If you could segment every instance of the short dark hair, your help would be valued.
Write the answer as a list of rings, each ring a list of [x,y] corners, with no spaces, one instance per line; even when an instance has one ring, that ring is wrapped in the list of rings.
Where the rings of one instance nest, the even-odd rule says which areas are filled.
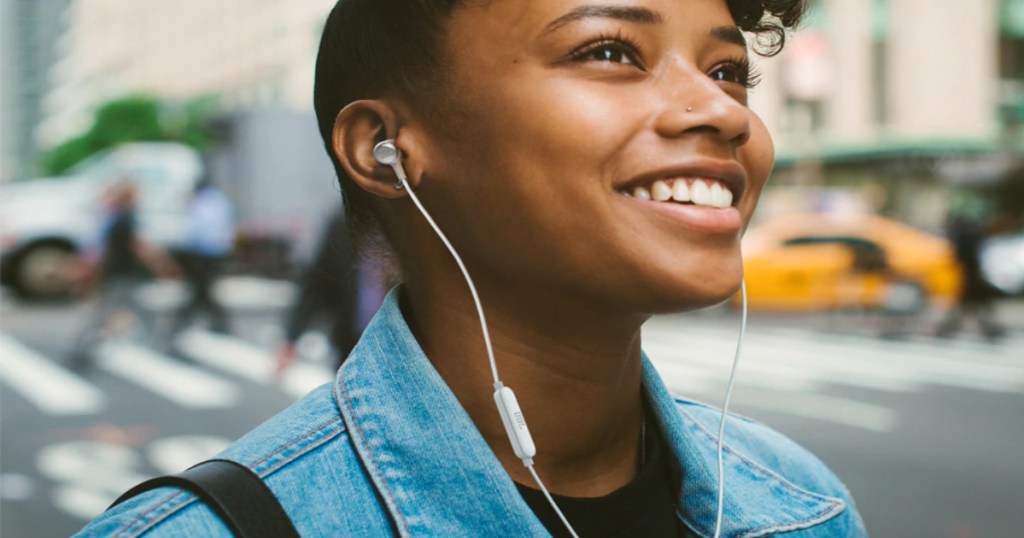
[[[436,85],[444,71],[442,43],[445,23],[455,10],[467,0],[339,0],[330,13],[324,27],[315,68],[314,105],[322,138],[337,172],[345,205],[346,218],[357,245],[365,245],[366,240],[380,238],[380,228],[371,211],[369,197],[350,180],[334,154],[332,139],[335,120],[340,111],[352,101],[378,98],[391,91],[410,96],[422,88]],[[727,5],[736,23],[742,30],[755,34],[754,51],[765,56],[772,56],[780,52],[785,42],[785,32],[798,24],[806,9],[806,0],[727,0]]]

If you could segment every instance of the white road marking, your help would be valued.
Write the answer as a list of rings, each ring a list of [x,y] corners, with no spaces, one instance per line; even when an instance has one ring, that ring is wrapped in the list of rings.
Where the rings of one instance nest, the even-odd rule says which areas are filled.
[[[31,499],[35,491],[34,478],[30,476],[18,473],[2,473],[0,476],[0,500],[9,501],[22,501]]]
[[[736,383],[742,387],[733,394],[734,404],[829,422],[876,432],[892,432],[899,424],[899,414],[893,409],[860,401],[821,394],[836,385],[891,392],[915,392],[934,385],[998,392],[1024,392],[1024,342],[1010,338],[1001,344],[991,345],[978,342],[912,341],[890,341],[785,328],[756,328],[747,332]],[[644,329],[643,347],[671,389],[680,394],[716,399],[721,397],[727,381],[739,331],[695,319],[691,324],[672,318],[655,318]]]
[[[238,390],[232,383],[139,345],[119,343],[109,343],[100,346],[97,353],[98,365],[111,373],[128,380],[182,406],[192,408],[218,408],[229,407],[238,401]]]
[[[105,398],[103,393],[91,383],[55,364],[46,357],[29,348],[13,338],[0,333],[0,379],[8,387],[22,396],[45,413],[60,416],[94,414],[102,410],[105,405]]]
[[[146,452],[149,460],[160,473],[167,474],[174,474],[185,470],[199,462],[211,458],[229,446],[231,442],[229,439],[217,436],[191,435],[186,435],[156,440],[150,444]]]
[[[181,334],[176,343],[180,349],[194,359],[207,365],[259,383],[272,383],[275,365],[273,357],[266,351],[245,341],[232,337],[201,330],[191,330]],[[281,381],[284,391],[295,397],[301,397],[313,389],[332,380],[335,374],[327,368],[296,360],[285,372]]]
[[[233,309],[252,309],[256,310],[273,309],[285,309],[293,303],[297,288],[296,284],[290,281],[240,276],[220,278],[214,285],[213,294],[225,307]],[[188,296],[189,290],[180,282],[162,282],[149,283],[139,290],[138,299],[146,307],[156,311],[165,311],[173,309],[180,305]]]
[[[75,441],[43,447],[36,456],[36,465],[43,477],[57,483],[51,495],[54,505],[66,513],[85,520],[92,519],[102,512],[123,492],[148,477],[136,471],[142,462],[140,456],[131,448],[85,441]]]
[[[742,371],[739,378],[743,385],[742,389],[734,391],[732,401],[733,405],[754,407],[759,409],[830,422],[875,432],[893,432],[898,422],[898,415],[893,409],[848,399],[814,393],[815,384],[806,379],[797,379],[759,375],[745,375]],[[685,398],[701,395],[705,401],[712,401],[716,405],[722,404],[714,400],[723,397],[727,377],[709,373],[707,369],[694,370],[676,361],[660,361],[651,357],[666,384],[671,391]]]
[[[36,465],[42,475],[50,480],[85,483],[95,488],[99,488],[112,492],[125,491],[146,477],[136,471],[141,465],[142,459],[134,449],[125,446],[80,440],[45,446],[36,455]]]
[[[1024,359],[1012,359],[1014,353],[1021,354],[1021,350],[1009,346],[996,348],[987,356],[972,346],[945,346],[940,343],[930,346],[914,342],[884,341],[844,335],[827,335],[796,330],[763,329],[748,331],[740,366],[740,382],[760,385],[784,382],[830,383],[879,390],[904,392],[919,390],[928,384],[1000,392],[1024,392]],[[671,361],[706,369],[717,379],[727,375],[735,347],[736,332],[721,328],[696,325],[684,328],[660,320],[645,329],[644,346],[654,360]]]
[[[54,506],[66,513],[83,521],[89,521],[103,513],[118,496],[118,494],[106,493],[74,485],[61,485],[54,488],[51,495]]]
[[[779,398],[777,393],[761,390],[745,389],[734,394],[736,405],[749,406],[764,410],[777,412],[835,423],[881,433],[894,432],[899,422],[898,414],[890,408],[843,398],[811,393],[799,393],[789,394],[784,398]]]
[[[73,516],[88,521],[99,515],[121,494],[150,476],[139,472],[145,461],[139,449],[118,445],[80,440],[45,446],[38,452],[35,463],[41,477],[54,483],[51,500],[57,508]],[[230,442],[226,439],[212,436],[194,436],[189,435],[160,439],[152,442],[143,452],[160,474],[178,472],[221,451]]]

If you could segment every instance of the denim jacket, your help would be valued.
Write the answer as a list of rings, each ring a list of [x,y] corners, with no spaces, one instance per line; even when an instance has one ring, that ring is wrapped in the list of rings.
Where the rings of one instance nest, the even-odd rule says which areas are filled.
[[[394,289],[333,382],[318,388],[229,447],[219,456],[243,463],[260,475],[275,493],[301,535],[313,537],[525,537],[548,536],[458,401],[428,360],[402,316]],[[747,418],[731,417],[727,425],[724,455],[725,487],[723,538],[781,535],[792,538],[868,536],[846,488],[821,461],[784,436]],[[683,470],[677,505],[678,518],[699,536],[710,537],[714,532],[717,492],[717,428],[719,411],[694,402],[672,398],[650,361],[643,359],[643,385],[673,457]],[[102,514],[79,533],[79,537],[232,536],[215,514],[189,493],[163,487],[134,498]]]

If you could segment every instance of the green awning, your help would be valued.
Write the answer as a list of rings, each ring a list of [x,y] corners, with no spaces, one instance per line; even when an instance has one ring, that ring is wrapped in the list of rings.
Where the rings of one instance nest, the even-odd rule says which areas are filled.
[[[826,144],[819,148],[800,150],[792,148],[780,148],[776,156],[776,168],[788,168],[800,161],[811,159],[819,159],[824,164],[868,164],[875,162],[912,158],[957,158],[988,155],[998,152],[1001,148],[997,141],[981,139],[959,140],[944,139],[934,140],[888,140],[882,139],[872,143],[859,145],[849,144]]]
[[[1004,34],[1016,37],[1024,37],[1024,0],[1002,0],[1000,8],[1000,25],[1001,29]]]

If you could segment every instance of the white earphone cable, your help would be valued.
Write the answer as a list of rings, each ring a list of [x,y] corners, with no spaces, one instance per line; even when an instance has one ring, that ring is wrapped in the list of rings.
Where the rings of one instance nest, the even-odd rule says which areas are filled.
[[[747,297],[745,279],[741,281],[742,310],[740,331],[730,375],[725,394],[719,428],[717,448],[718,482],[716,521],[715,525],[714,538],[719,538],[721,534],[724,509],[724,469],[723,452],[725,427],[732,390],[736,375],[747,323]]]
[[[579,538],[577,534],[572,526],[564,515],[551,495],[544,485],[534,468],[532,461],[531,459],[526,465],[527,470],[528,469],[535,481],[563,524],[573,537],[574,538]]]
[[[499,388],[501,384],[499,378],[495,359],[486,320],[478,294],[474,284],[463,261],[440,228],[424,208],[417,196],[409,186],[404,171],[398,175],[404,189],[408,194],[420,212],[441,240],[455,260],[469,287],[478,314],[495,387]]]
[[[409,187],[404,170],[399,162],[393,166],[401,186],[408,194],[419,211],[443,243],[456,262],[470,290],[478,314],[495,388],[499,392],[503,387],[499,377],[485,316],[478,293],[465,265],[448,239],[426,210],[413,190]],[[736,375],[747,323],[747,297],[745,279],[741,283],[742,310],[740,334],[738,339],[732,367],[724,398],[718,436],[717,451],[718,477],[717,506],[714,538],[720,538],[724,511],[724,465],[723,454],[725,426],[732,390]],[[531,457],[522,457],[522,462],[562,522],[574,538],[579,537],[554,500],[536,471]]]
[[[499,378],[496,363],[484,313],[476,288],[461,258],[443,232],[425,209],[415,193],[409,186],[404,171],[400,166],[396,166],[395,171],[404,189],[408,194],[417,208],[454,258],[468,285],[478,314],[496,390],[500,390],[503,386]],[[577,534],[554,500],[536,471],[534,467],[532,458],[522,458],[523,463],[563,524],[574,538],[578,538]]]

